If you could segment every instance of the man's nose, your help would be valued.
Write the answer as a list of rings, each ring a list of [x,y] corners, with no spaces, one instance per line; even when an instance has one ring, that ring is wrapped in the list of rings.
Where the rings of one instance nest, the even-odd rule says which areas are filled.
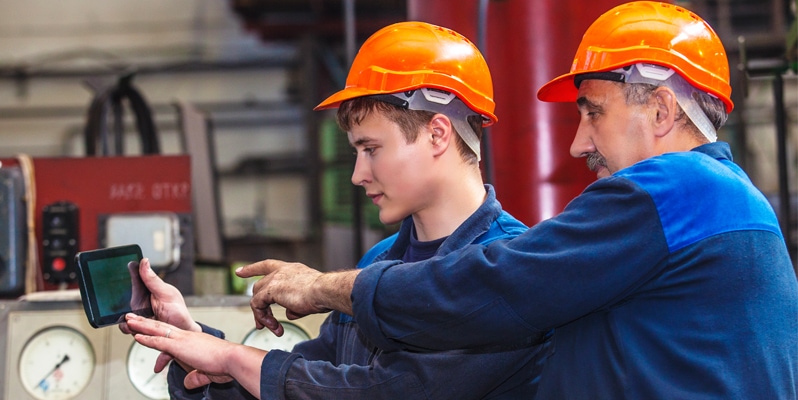
[[[588,154],[596,151],[595,147],[588,133],[588,130],[583,122],[580,122],[571,145],[570,148],[570,153],[572,157],[577,158],[584,157]]]
[[[353,172],[351,177],[351,181],[354,185],[359,186],[363,186],[370,178],[367,167],[366,168],[366,163],[362,161],[360,155],[358,155],[355,164]]]

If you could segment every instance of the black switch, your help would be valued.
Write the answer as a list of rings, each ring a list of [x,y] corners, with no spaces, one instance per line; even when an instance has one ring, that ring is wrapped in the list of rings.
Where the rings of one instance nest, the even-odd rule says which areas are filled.
[[[74,258],[78,251],[78,224],[79,220],[78,207],[73,203],[65,201],[50,204],[44,207],[42,221],[43,237],[42,241],[43,251],[42,270],[44,280],[53,283],[72,282],[76,280],[77,276]]]

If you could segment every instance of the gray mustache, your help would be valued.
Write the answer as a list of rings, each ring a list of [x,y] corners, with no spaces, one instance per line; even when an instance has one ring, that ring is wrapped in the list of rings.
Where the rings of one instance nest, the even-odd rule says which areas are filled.
[[[591,171],[595,172],[601,166],[606,168],[607,166],[605,158],[597,152],[593,152],[588,154],[586,160],[587,166]]]

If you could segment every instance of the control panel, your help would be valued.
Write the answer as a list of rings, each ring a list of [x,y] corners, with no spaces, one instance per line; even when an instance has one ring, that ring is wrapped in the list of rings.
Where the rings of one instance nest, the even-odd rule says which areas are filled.
[[[153,370],[158,352],[140,345],[133,340],[132,336],[123,334],[116,326],[97,329],[90,327],[79,299],[62,301],[0,301],[0,352],[3,362],[0,366],[0,397],[7,399],[35,400],[108,399],[167,399],[166,369],[157,375]],[[209,297],[187,297],[186,302],[195,320],[224,331],[228,340],[268,350],[273,349],[290,350],[295,343],[317,336],[325,315],[315,315],[288,322],[283,308],[273,307],[274,315],[284,323],[286,333],[278,338],[267,330],[256,330],[249,304],[249,298],[244,296],[213,296]]]

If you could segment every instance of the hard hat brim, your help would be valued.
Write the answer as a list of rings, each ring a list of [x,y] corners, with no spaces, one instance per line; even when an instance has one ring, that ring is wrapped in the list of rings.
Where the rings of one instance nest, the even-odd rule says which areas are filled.
[[[333,94],[314,107],[314,111],[338,108],[342,102],[356,98],[366,96],[386,94],[384,90],[372,90],[359,87],[348,87]],[[473,110],[479,110],[481,115],[483,115],[483,128],[492,125],[498,121],[498,119],[495,114],[483,109],[478,108],[466,102],[467,105]],[[419,84],[419,87],[409,88],[405,90],[414,90],[423,86]],[[460,94],[455,92],[461,100],[464,100]],[[433,87],[431,84],[422,87]]]
[[[543,85],[537,92],[537,98],[542,101],[547,102],[575,102],[577,99],[578,91],[574,83],[574,77],[578,74],[572,72],[560,76]]]
[[[333,94],[317,105],[314,109],[315,111],[329,109],[338,108],[342,102],[359,97],[379,94],[382,92],[355,87],[348,87]]]

